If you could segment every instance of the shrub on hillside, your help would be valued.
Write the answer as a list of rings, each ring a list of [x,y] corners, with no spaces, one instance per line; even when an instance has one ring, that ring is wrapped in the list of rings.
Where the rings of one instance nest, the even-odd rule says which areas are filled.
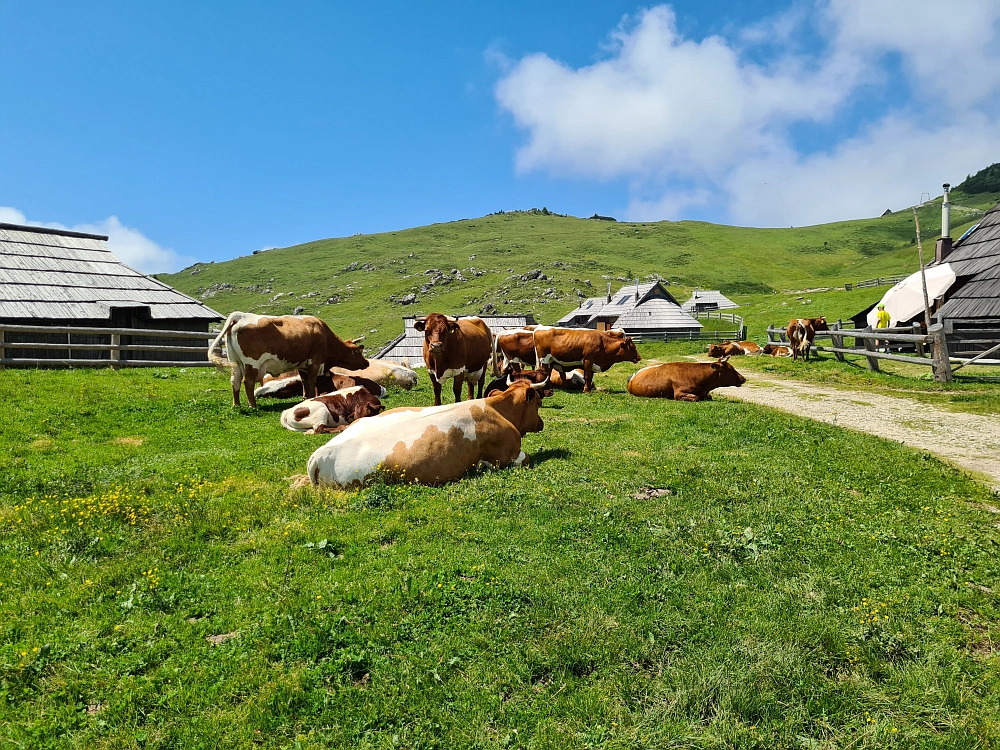
[[[996,163],[984,169],[969,177],[954,189],[969,195],[976,195],[986,193],[995,193],[1000,192],[1000,163]]]

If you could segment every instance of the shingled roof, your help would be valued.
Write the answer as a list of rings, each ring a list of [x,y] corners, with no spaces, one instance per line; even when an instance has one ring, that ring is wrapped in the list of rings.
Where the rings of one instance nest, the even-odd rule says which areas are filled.
[[[682,310],[686,312],[694,312],[711,311],[725,309],[732,309],[740,307],[736,303],[726,297],[718,290],[712,290],[694,289],[691,298],[681,305]]]
[[[986,213],[975,229],[964,236],[942,261],[952,267],[957,277],[957,281],[938,313],[941,319],[1000,319],[1000,203]]]
[[[609,302],[601,297],[584,299],[578,308],[565,315],[558,321],[558,325],[595,327],[597,321],[602,321],[628,332],[681,330],[686,331],[699,331],[703,325],[683,311],[677,302],[660,282],[623,286]]]
[[[0,320],[109,320],[113,308],[148,308],[150,319],[198,319],[216,321],[225,317],[205,305],[177,291],[168,285],[124,265],[105,244],[108,238],[102,235],[0,223]]]

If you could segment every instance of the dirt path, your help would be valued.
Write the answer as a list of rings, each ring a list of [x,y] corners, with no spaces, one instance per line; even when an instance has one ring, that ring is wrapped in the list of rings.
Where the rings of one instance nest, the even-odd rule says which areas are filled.
[[[1000,490],[1000,418],[948,411],[905,398],[855,391],[835,389],[796,381],[755,379],[742,387],[720,389],[717,393],[726,397],[768,406],[788,412],[897,441],[914,448],[932,453],[954,464],[986,478],[995,490]]]

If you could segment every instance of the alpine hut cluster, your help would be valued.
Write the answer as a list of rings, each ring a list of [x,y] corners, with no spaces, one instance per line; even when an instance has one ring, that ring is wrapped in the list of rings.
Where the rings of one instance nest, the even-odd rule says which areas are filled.
[[[614,296],[587,298],[576,308],[558,321],[558,326],[604,329],[623,329],[627,335],[637,337],[660,337],[669,333],[698,334],[703,327],[695,318],[683,311],[677,301],[660,282],[624,286]]]
[[[7,329],[0,328],[0,360],[20,360],[19,364],[46,364],[45,360],[78,360],[83,364],[112,359],[108,349],[88,349],[85,345],[111,346],[112,335],[93,332],[76,333],[11,330],[10,326],[133,329],[192,332],[207,332],[209,324],[224,319],[219,313],[163,283],[124,265],[107,247],[107,236],[62,230],[0,223],[0,326],[7,325]],[[120,336],[123,358],[140,361],[207,361],[205,354],[138,348],[144,346],[191,348],[195,342],[188,338],[159,337],[151,339]],[[30,344],[67,344],[66,349],[38,348]]]

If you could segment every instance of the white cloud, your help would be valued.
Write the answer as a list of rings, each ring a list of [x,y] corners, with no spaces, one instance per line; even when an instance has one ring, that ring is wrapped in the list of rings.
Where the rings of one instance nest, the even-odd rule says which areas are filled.
[[[672,8],[659,5],[623,22],[611,33],[607,59],[576,69],[540,53],[525,56],[504,72],[495,89],[496,100],[528,137],[516,157],[517,168],[599,179],[628,178],[633,188],[627,215],[636,219],[677,218],[688,207],[717,205],[719,215],[740,223],[779,226],[849,218],[915,202],[916,195],[1000,159],[1000,144],[988,135],[998,130],[994,95],[1000,85],[1000,1],[970,0],[957,9],[924,0],[822,0],[819,6],[794,5],[783,13],[732,33],[738,43],[714,35],[698,41],[685,38],[677,29]],[[869,124],[857,131],[831,136],[820,150],[797,151],[790,135],[793,128],[829,127],[835,117],[861,105]],[[909,102],[891,107],[877,96],[892,78],[892,62],[896,59],[913,93]],[[828,42],[804,55],[797,37],[807,28]],[[751,55],[762,44],[776,51],[765,65]]]
[[[194,262],[193,258],[181,255],[171,249],[164,248],[134,228],[123,225],[117,216],[111,216],[104,220],[93,223],[80,224],[68,227],[59,223],[28,220],[24,214],[15,208],[0,206],[0,222],[62,229],[108,236],[108,246],[123,263],[146,274],[176,271]]]

